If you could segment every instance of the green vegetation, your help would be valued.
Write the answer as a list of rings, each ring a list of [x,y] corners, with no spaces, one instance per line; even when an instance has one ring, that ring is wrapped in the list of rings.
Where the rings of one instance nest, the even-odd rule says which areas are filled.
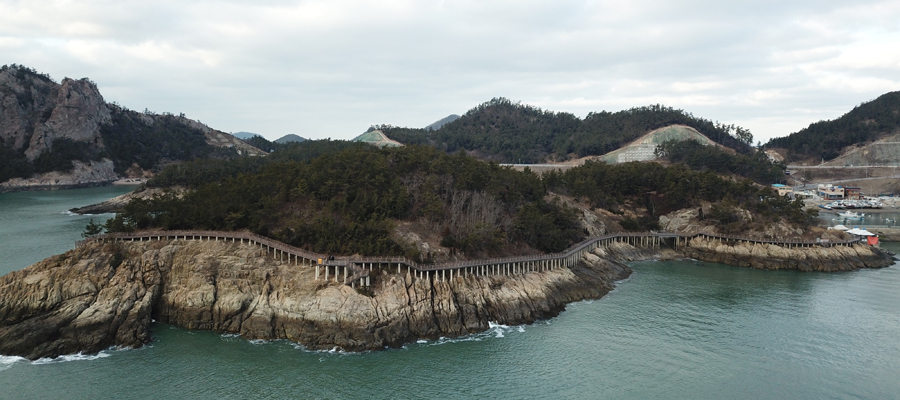
[[[104,225],[94,222],[93,217],[85,227],[82,233],[82,237],[86,238],[95,236],[101,234],[104,228]]]
[[[764,185],[778,182],[784,179],[785,163],[772,163],[762,150],[749,155],[737,154],[731,154],[717,147],[703,145],[694,141],[665,141],[657,147],[657,156],[665,158],[674,163],[682,163],[694,170],[703,171],[707,170],[721,174],[731,174],[751,179],[756,182]]]
[[[147,182],[147,186],[159,188],[177,186],[194,189],[203,185],[219,181],[228,178],[234,178],[242,174],[257,173],[266,165],[276,163],[296,162],[307,163],[311,160],[324,154],[332,153],[349,148],[366,148],[364,144],[341,141],[320,140],[278,145],[280,150],[265,157],[255,157],[247,156],[230,159],[199,159],[172,165],[166,168]]]
[[[764,230],[767,223],[783,220],[802,226],[807,226],[815,221],[817,210],[804,211],[802,200],[792,201],[785,197],[779,196],[769,187],[756,185],[748,179],[736,181],[722,177],[710,171],[693,171],[680,164],[668,167],[655,163],[640,163],[636,162],[612,165],[595,162],[589,162],[563,173],[553,172],[545,174],[544,181],[548,189],[555,192],[585,199],[594,207],[607,209],[620,214],[625,210],[638,211],[638,217],[623,218],[622,227],[629,230],[649,230],[658,229],[657,222],[659,216],[676,210],[697,207],[704,201],[714,203],[725,202],[730,208],[725,208],[740,220],[740,224],[731,227],[730,233],[745,232],[752,229]],[[753,212],[755,217],[752,221],[743,219],[736,210],[737,207]]]
[[[133,200],[124,211],[106,223],[106,229],[111,232],[157,228],[174,229],[248,230],[324,254],[406,255],[427,262],[431,255],[419,253],[396,236],[395,229],[400,222],[422,225],[441,237],[441,245],[470,257],[509,254],[528,247],[544,252],[558,252],[586,237],[575,211],[548,195],[550,190],[620,214],[630,211],[621,224],[627,230],[654,230],[659,216],[675,210],[699,206],[702,202],[723,203],[710,214],[735,231],[783,219],[800,225],[811,223],[816,215],[802,211],[802,202],[792,202],[746,179],[738,182],[707,171],[692,171],[682,164],[666,167],[656,163],[630,163],[615,165],[591,162],[563,173],[546,173],[543,179],[530,171],[519,171],[480,161],[461,152],[451,156],[426,145],[382,149],[351,142],[310,141],[277,151],[264,159],[247,157],[230,160],[200,160],[169,167],[148,184],[159,187],[178,185],[196,189],[179,197],[173,193],[148,200]],[[746,221],[737,207],[752,211],[758,218]]]
[[[97,148],[88,143],[75,141],[67,138],[62,138],[54,141],[51,150],[44,152],[31,162],[28,161],[23,151],[17,151],[4,146],[0,138],[0,182],[18,177],[25,178],[37,173],[56,171],[68,172],[73,169],[72,161],[76,160],[86,162],[97,158],[100,153]]]
[[[224,158],[236,156],[236,152],[232,149],[219,148],[208,144],[202,131],[192,127],[174,115],[164,114],[142,115],[136,112],[119,107],[111,106],[111,123],[102,125],[100,131],[102,139],[106,147],[106,155],[114,161],[118,172],[123,172],[135,164],[144,169],[152,169],[167,162],[192,160],[199,158]]]
[[[257,148],[266,152],[272,152],[278,150],[283,149],[288,145],[267,140],[261,136],[256,135],[246,139],[240,139],[245,142]]]
[[[463,150],[472,152],[482,158],[499,162],[536,163],[549,159],[565,159],[572,155],[579,157],[603,154],[616,149],[655,129],[674,124],[682,124],[692,127],[712,140],[743,153],[748,152],[753,138],[748,130],[732,125],[724,125],[696,117],[684,111],[659,105],[634,108],[624,111],[591,113],[583,120],[569,113],[556,113],[513,102],[504,98],[496,98],[474,108],[458,119],[445,125],[436,131],[388,126],[374,126],[370,129],[380,129],[390,138],[406,144],[428,144],[450,153]]]
[[[765,147],[782,148],[789,150],[788,161],[802,160],[825,161],[837,158],[847,146],[871,142],[896,133],[900,126],[900,91],[887,93],[869,102],[861,104],[838,119],[813,123],[806,128],[785,137],[772,139]]]
[[[8,147],[4,146],[2,138],[0,138],[0,183],[16,177],[26,177],[31,176],[34,172],[34,167],[27,159],[23,151],[18,151]]]
[[[245,229],[318,252],[332,254],[405,255],[427,259],[395,238],[393,232],[398,220],[419,221],[434,227],[454,250],[473,256],[500,254],[512,243],[527,243],[542,251],[560,251],[583,236],[574,219],[574,214],[558,204],[542,202],[546,193],[539,177],[532,172],[521,172],[482,162],[462,154],[448,155],[429,147],[415,146],[385,149],[359,144],[323,141],[299,144],[293,151],[278,151],[262,164],[254,165],[245,159],[225,161],[196,161],[193,165],[209,164],[199,176],[175,179],[180,173],[169,172],[184,166],[171,168],[162,173],[167,182],[186,182],[197,189],[180,198],[172,194],[149,200],[133,200],[123,213],[108,221],[106,227],[110,232],[149,228],[238,230]],[[529,228],[529,222],[540,223],[541,230]]]

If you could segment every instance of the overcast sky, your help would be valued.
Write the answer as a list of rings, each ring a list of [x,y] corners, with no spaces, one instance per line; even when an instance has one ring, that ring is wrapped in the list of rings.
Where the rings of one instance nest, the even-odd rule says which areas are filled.
[[[747,127],[761,140],[789,134],[819,120],[836,118],[860,103],[900,88],[900,1],[768,1],[620,1],[429,1],[204,1],[92,1],[0,0],[0,64],[22,64],[50,74],[53,79],[89,77],[97,83],[106,100],[137,110],[182,113],[225,132],[252,131],[271,139],[290,133],[310,138],[350,139],[374,123],[421,127],[452,113],[461,114],[479,104],[500,96],[553,111],[565,111],[583,117],[590,111],[614,111],[658,102],[709,119]]]

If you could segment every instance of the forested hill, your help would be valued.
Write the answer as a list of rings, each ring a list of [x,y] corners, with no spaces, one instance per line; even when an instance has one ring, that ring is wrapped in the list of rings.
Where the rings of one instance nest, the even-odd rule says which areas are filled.
[[[606,230],[657,230],[659,217],[673,211],[714,203],[709,215],[722,232],[733,233],[755,229],[761,231],[779,221],[806,226],[817,214],[804,212],[802,201],[794,202],[748,180],[725,178],[710,171],[694,171],[682,165],[666,167],[658,163],[627,163],[612,165],[590,162],[562,173],[537,174],[483,162],[463,154],[447,154],[428,146],[378,147],[343,141],[308,141],[277,150],[265,158],[249,157],[227,160],[198,160],[168,167],[147,184],[154,187],[180,186],[192,189],[179,196],[174,192],[148,200],[136,198],[120,214],[107,222],[106,229],[113,232],[152,229],[248,230],[311,250],[326,254],[406,255],[426,262],[438,254],[468,258],[560,251],[585,238],[588,233],[580,218],[588,209],[605,208]],[[566,202],[558,200],[554,193],[577,199],[585,209],[570,208]],[[429,248],[416,247],[417,238],[429,238]],[[751,211],[754,217],[747,220],[737,208]]]
[[[900,133],[900,90],[884,94],[872,101],[861,104],[839,118],[834,120],[817,122],[789,136],[773,139],[765,147],[787,149],[787,161],[826,161],[839,157],[846,147],[861,144],[866,144],[896,134]]]
[[[495,98],[468,111],[465,115],[434,130],[378,126],[387,136],[404,144],[428,144],[450,153],[462,150],[471,152],[483,159],[501,162],[536,163],[548,160],[564,160],[569,158],[603,154],[616,149],[655,129],[675,124],[690,126],[716,142],[744,153],[749,151],[753,136],[745,129],[731,125],[724,125],[696,117],[684,111],[659,105],[639,107],[617,112],[602,111],[588,114],[583,120],[570,113],[546,111],[536,107],[525,105],[502,98]]]

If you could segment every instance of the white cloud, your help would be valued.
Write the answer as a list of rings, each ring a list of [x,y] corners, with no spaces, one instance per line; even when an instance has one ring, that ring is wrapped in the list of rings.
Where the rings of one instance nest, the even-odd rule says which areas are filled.
[[[90,77],[99,84],[106,98],[136,109],[181,112],[225,131],[250,130],[274,138],[290,132],[310,137],[349,138],[374,123],[423,126],[450,113],[460,113],[492,97],[505,96],[547,109],[584,115],[591,111],[613,110],[658,103],[684,109],[698,116],[729,123],[747,123],[758,138],[785,135],[821,118],[834,118],[859,103],[900,87],[900,4],[888,1],[738,1],[734,2],[680,1],[411,1],[211,1],[177,2],[0,0],[0,44],[5,62],[24,64],[55,76]]]

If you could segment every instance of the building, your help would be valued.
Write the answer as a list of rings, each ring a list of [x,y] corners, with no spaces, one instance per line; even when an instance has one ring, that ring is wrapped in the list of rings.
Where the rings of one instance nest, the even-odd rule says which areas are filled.
[[[815,197],[816,197],[816,195],[814,191],[804,190],[794,191],[793,195],[795,199],[811,199]]]
[[[844,188],[839,186],[834,186],[830,184],[820,184],[817,191],[818,196],[825,200],[844,200]]]
[[[793,192],[793,188],[782,184],[773,184],[771,187],[777,191],[779,196],[791,196]]]
[[[861,189],[857,187],[845,187],[844,190],[844,199],[853,200],[858,200],[862,199]]]

